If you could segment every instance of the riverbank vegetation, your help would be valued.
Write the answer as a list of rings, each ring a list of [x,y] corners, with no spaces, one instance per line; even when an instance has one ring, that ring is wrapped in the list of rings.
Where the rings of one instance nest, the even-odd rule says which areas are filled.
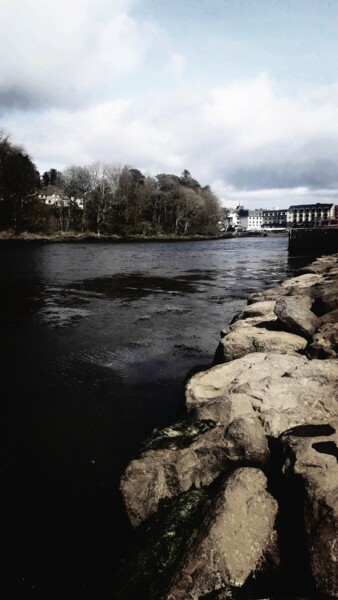
[[[31,158],[23,148],[14,144],[7,133],[0,130],[0,230],[5,234],[47,235],[84,234],[128,236],[133,235],[148,237],[167,236],[219,235],[220,204],[218,199],[209,186],[203,186],[185,169],[180,176],[163,173],[153,176],[126,165],[97,162],[87,166],[73,165],[61,172],[53,168],[40,175]]]

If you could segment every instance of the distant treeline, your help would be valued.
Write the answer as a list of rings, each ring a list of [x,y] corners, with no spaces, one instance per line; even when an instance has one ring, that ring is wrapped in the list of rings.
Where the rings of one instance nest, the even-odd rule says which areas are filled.
[[[150,235],[172,234],[179,235],[205,234],[213,235],[218,233],[217,223],[220,217],[219,201],[209,186],[202,187],[185,169],[180,176],[162,173],[153,177],[131,167],[97,162],[87,166],[71,166],[60,172],[53,168],[41,175],[25,150],[20,146],[14,145],[6,133],[0,131],[0,229],[11,229],[18,233],[23,231],[51,233],[73,231],[125,235],[135,234]]]

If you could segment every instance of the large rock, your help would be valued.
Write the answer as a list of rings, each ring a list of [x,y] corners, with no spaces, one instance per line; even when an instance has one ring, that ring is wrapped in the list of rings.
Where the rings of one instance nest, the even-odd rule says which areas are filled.
[[[324,314],[320,319],[320,325],[322,325],[328,323],[337,323],[338,321],[338,308]]]
[[[122,478],[120,487],[131,523],[136,526],[146,519],[158,509],[159,502],[166,498],[172,498],[192,488],[196,489],[210,484],[222,473],[227,470],[236,462],[248,465],[264,465],[268,460],[270,454],[264,430],[259,420],[255,417],[247,420],[241,419],[234,419],[226,429],[221,423],[196,437],[188,447],[181,448],[173,443],[170,448],[145,451],[139,459],[133,460],[128,466]]]
[[[251,293],[248,297],[248,305],[256,304],[263,302],[274,302],[282,296],[287,294],[287,289],[280,287],[282,286],[277,286],[260,292],[255,292]]]
[[[338,276],[326,280],[324,275],[322,281],[316,285],[310,290],[312,297],[314,301],[312,306],[312,310],[314,311],[317,316],[321,316],[325,314],[338,308],[338,295],[337,291],[338,285]]]
[[[249,576],[260,569],[260,565],[267,554],[271,554],[276,544],[276,533],[274,527],[277,510],[277,502],[266,490],[266,478],[262,471],[254,468],[243,468],[235,471],[224,484],[208,512],[197,534],[191,541],[169,592],[166,596],[166,600],[177,600],[198,599],[215,590],[242,586]]]
[[[258,302],[251,304],[246,307],[241,311],[233,318],[232,323],[236,322],[236,321],[250,318],[255,317],[261,317],[270,316],[274,312],[275,300],[271,300],[269,301],[264,301]]]
[[[302,297],[296,296],[284,296],[276,301],[274,311],[278,318],[288,330],[306,338],[310,338],[319,326],[320,322],[318,318],[310,309],[311,302],[309,298],[304,301]]]
[[[221,331],[221,338],[225,337],[231,332],[236,332],[243,328],[254,327],[267,328],[273,330],[278,329],[277,322],[278,320],[276,315],[272,311],[265,314],[253,316],[249,316],[244,319],[244,318],[233,319],[232,323]],[[241,313],[238,314],[241,316]]]
[[[198,419],[213,419],[227,426],[237,417],[258,417],[268,435],[278,436],[286,430],[297,425],[325,420],[329,417],[338,416],[338,364],[336,360],[309,360],[303,356],[280,354],[253,353],[244,357],[197,374],[191,378],[186,387],[186,404],[188,411],[193,411]]]
[[[314,357],[320,358],[337,357],[338,351],[338,322],[332,323],[328,322],[323,324],[316,332],[313,336],[313,340],[308,349],[309,354]]]
[[[322,282],[322,275],[318,274],[311,274],[307,274],[299,275],[295,277],[287,279],[281,284],[281,288],[286,291],[288,295],[307,295],[312,287]]]
[[[266,435],[262,425],[257,417],[235,418],[227,428],[224,435],[225,443],[225,451],[228,458],[233,461],[248,465],[252,464],[261,465],[265,463],[269,460],[270,454]]]
[[[324,280],[320,274],[308,273],[309,274],[299,275],[293,278],[288,279],[279,286],[265,290],[261,292],[255,292],[250,295],[248,299],[248,304],[250,305],[254,303],[269,301],[275,301],[286,295],[311,296],[311,288],[315,285],[320,283]]]
[[[306,427],[301,430],[301,437],[294,431],[282,436],[281,440],[284,448],[284,468],[287,475],[294,474],[302,479],[305,491],[304,508],[304,519],[312,572],[317,589],[321,593],[331,596],[338,597],[338,447],[338,420],[334,420],[327,424],[327,428],[332,430],[325,435],[321,434],[323,428],[319,427],[316,435],[316,427],[308,428],[308,437],[304,437],[306,433]]]
[[[323,274],[337,267],[337,255],[332,255],[328,256],[324,256],[317,259],[309,265],[300,269],[298,274],[304,274],[308,273],[317,274]]]
[[[173,497],[192,488],[198,488],[209,485],[213,481],[232,463],[225,450],[224,427],[216,427],[201,435],[186,448],[151,450],[142,454],[140,458],[132,461],[128,466],[121,480],[120,487],[124,501],[131,522],[135,527],[157,510],[160,500]]]
[[[229,331],[220,341],[218,349],[216,351],[216,357],[215,362],[228,362],[254,352],[278,352],[282,354],[303,352],[307,344],[307,340],[300,336],[290,333],[282,331],[273,331],[263,328],[249,326],[245,326]]]

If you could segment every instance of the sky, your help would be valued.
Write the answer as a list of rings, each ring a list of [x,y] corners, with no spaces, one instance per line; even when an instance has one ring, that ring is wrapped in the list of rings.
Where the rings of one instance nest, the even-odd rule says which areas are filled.
[[[53,168],[61,170],[70,165],[84,165],[99,161],[131,166],[151,175],[164,172],[179,175],[185,168],[203,185],[210,185],[225,206],[234,207],[240,204],[248,208],[285,208],[292,204],[338,201],[338,0],[137,0],[0,0],[0,127],[11,133],[13,142],[23,145],[41,172]]]

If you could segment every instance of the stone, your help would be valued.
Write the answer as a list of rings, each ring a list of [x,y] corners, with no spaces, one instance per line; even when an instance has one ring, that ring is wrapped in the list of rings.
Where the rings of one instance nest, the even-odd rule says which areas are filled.
[[[318,593],[338,598],[338,463],[338,419],[327,421],[326,426],[330,431],[323,435],[323,427],[316,428],[309,429],[308,435],[302,429],[300,437],[296,429],[286,433],[280,438],[284,449],[284,470],[287,476],[293,475],[302,479],[305,493],[304,504],[304,522],[312,573]]]
[[[115,600],[157,600],[165,598],[165,592],[170,586],[173,576],[191,538],[195,533],[210,504],[209,494],[204,490],[192,490],[162,504],[159,510],[137,532],[133,539],[133,543],[128,545],[128,559],[121,562],[120,567],[112,581]]]
[[[251,574],[258,572],[266,554],[271,553],[271,548],[276,545],[276,533],[274,527],[277,510],[277,502],[266,490],[267,481],[263,472],[255,468],[242,468],[236,470],[223,485],[215,500],[211,505],[196,535],[192,538],[180,565],[169,592],[166,596],[166,600],[187,600],[188,598],[199,599],[211,592],[224,589],[242,586]]]
[[[299,335],[309,339],[318,328],[320,323],[318,317],[311,311],[306,302],[303,302],[302,297],[294,296],[290,297],[286,296],[277,300],[274,308],[274,312],[278,318],[288,330]]]
[[[300,275],[286,280],[281,284],[281,289],[286,290],[288,295],[297,295],[302,291],[307,293],[310,288],[318,283],[322,282],[322,275],[315,273],[310,273],[306,274]]]
[[[328,418],[338,415],[338,364],[336,360],[312,360],[300,355],[253,353],[194,375],[186,385],[186,405],[188,411],[193,411],[195,418],[218,418],[218,422],[227,426],[237,417],[257,417],[263,425],[266,435],[277,437],[286,430],[301,424],[324,421]]]
[[[241,417],[233,420],[226,430],[224,435],[225,441],[225,452],[229,460],[248,465],[263,465],[268,462],[270,455],[268,444],[264,429],[262,425],[257,417]]]
[[[338,266],[337,265],[337,255],[327,256],[321,257],[317,259],[309,265],[298,270],[299,274],[305,274],[309,273],[316,274],[324,274]]]
[[[248,304],[250,305],[254,303],[270,301],[276,301],[280,298],[286,295],[311,296],[311,288],[315,285],[323,281],[321,274],[311,273],[306,274],[300,275],[286,280],[279,286],[265,290],[261,292],[255,292],[249,295],[248,300]]]
[[[230,331],[220,341],[219,346],[216,352],[215,362],[228,362],[254,352],[279,352],[280,354],[304,352],[308,341],[304,338],[294,334],[282,331],[272,331],[262,328],[248,326]]]
[[[320,319],[320,325],[322,325],[328,323],[337,323],[338,321],[338,308],[324,314]]]
[[[319,358],[332,358],[337,357],[338,347],[338,322],[334,323],[329,322],[322,324],[313,336],[312,343],[308,347],[308,352],[311,356]]]
[[[131,523],[136,526],[146,519],[158,509],[159,502],[166,498],[171,498],[193,487],[197,489],[208,485],[216,479],[222,472],[230,467],[231,462],[226,453],[226,445],[224,437],[224,426],[216,427],[200,435],[186,448],[151,450],[143,453],[140,458],[132,461],[128,466],[121,480],[120,487],[123,498]]]
[[[248,305],[251,305],[255,303],[268,302],[273,302],[282,296],[287,294],[287,289],[278,286],[278,287],[269,288],[266,290],[259,292],[255,292],[251,293],[248,297]]]
[[[313,300],[312,311],[318,316],[322,316],[331,311],[338,309],[338,277],[336,277],[332,280],[323,281],[314,287],[311,291],[311,293]]]
[[[258,302],[251,304],[246,307],[241,311],[233,318],[232,323],[236,322],[236,321],[250,318],[255,317],[261,317],[270,316],[270,314],[274,312],[275,300],[271,300],[269,301],[264,301]]]

